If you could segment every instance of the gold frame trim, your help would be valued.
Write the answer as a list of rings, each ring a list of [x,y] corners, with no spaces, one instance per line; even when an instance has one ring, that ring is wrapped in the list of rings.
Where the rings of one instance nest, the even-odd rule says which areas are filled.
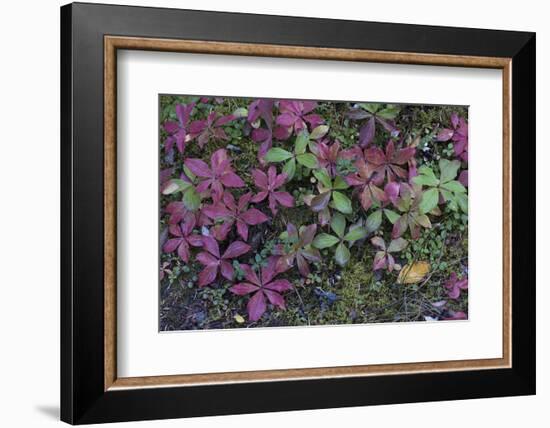
[[[505,368],[511,367],[511,277],[512,273],[511,258],[511,209],[512,166],[511,161],[511,87],[512,59],[508,58],[429,54],[276,45],[146,38],[105,36],[104,41],[104,390],[232,383],[366,376]],[[162,51],[194,53],[350,61],[468,67],[501,69],[503,74],[503,324],[503,358],[396,364],[366,365],[335,367],[291,369],[181,375],[118,378],[116,372],[116,169],[116,54],[118,49]]]

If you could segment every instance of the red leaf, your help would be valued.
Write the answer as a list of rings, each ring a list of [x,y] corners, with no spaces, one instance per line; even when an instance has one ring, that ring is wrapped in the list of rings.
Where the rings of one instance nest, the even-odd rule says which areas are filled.
[[[218,264],[219,260],[214,257],[210,254],[206,252],[201,252],[197,254],[196,259],[200,263],[205,266],[216,265]]]
[[[239,283],[234,285],[229,289],[233,294],[240,295],[245,295],[253,292],[259,289],[260,288],[256,285],[244,282],[245,283]]]
[[[291,127],[289,126],[295,125],[294,124],[296,120],[296,116],[290,113],[283,113],[276,118],[276,123],[279,125],[286,127]]]
[[[185,166],[187,166],[192,173],[199,177],[208,178],[212,177],[212,172],[206,163],[199,159],[189,158],[184,161]]]
[[[380,251],[375,254],[373,265],[373,270],[377,270],[382,269],[387,266],[386,253],[382,251]]]
[[[259,286],[261,286],[261,283],[256,273],[249,265],[245,264],[241,264],[240,266],[241,270],[243,270],[245,274],[245,278],[250,282]]]
[[[220,263],[220,268],[222,276],[228,280],[231,281],[233,280],[234,272],[232,265],[228,262],[224,260],[223,259]]]
[[[257,209],[253,208],[252,208],[241,214],[241,217],[247,224],[252,225],[256,225],[260,224],[269,220],[269,217]]]
[[[287,280],[283,279],[279,279],[269,283],[269,284],[265,285],[265,288],[275,291],[279,292],[279,293],[293,289],[292,288],[292,284]]]
[[[230,259],[238,257],[248,252],[251,248],[249,245],[241,241],[237,241],[232,243],[231,243],[224,253],[222,257],[222,259]]]
[[[265,173],[260,170],[256,169],[255,168],[252,172],[252,176],[257,187],[263,190],[267,190],[268,188],[268,179]]]
[[[365,156],[366,160],[375,165],[381,165],[385,163],[386,159],[386,157],[384,153],[380,148],[376,147],[372,147],[366,150],[365,151]]]
[[[463,170],[460,174],[458,180],[463,186],[468,187],[468,170]]]
[[[207,205],[202,208],[202,213],[212,219],[216,219],[227,218],[232,216],[232,212],[226,208],[223,204],[219,203],[214,205]]]
[[[401,216],[394,224],[392,232],[392,238],[394,239],[399,237],[404,234],[407,229],[407,225],[408,225],[406,216]]]
[[[198,279],[198,283],[199,287],[203,287],[212,283],[216,278],[218,270],[218,265],[209,265],[204,268],[199,274]]]
[[[416,147],[406,147],[408,148],[401,149],[396,151],[392,158],[392,163],[400,165],[406,163],[406,162],[414,157],[416,151]]]
[[[212,235],[216,240],[221,242],[225,240],[233,225],[233,221],[228,221],[221,224],[215,226],[210,230]]]
[[[240,237],[245,241],[247,241],[248,237],[248,228],[247,224],[239,219],[238,221],[237,219],[237,231]]]
[[[278,307],[282,309],[285,309],[285,301],[283,297],[278,293],[277,292],[266,289],[263,290],[263,291],[267,297],[271,304]]]
[[[212,171],[218,176],[224,173],[229,166],[230,162],[227,153],[226,149],[218,149],[213,153],[211,157],[211,161]]]
[[[253,196],[251,192],[248,192],[240,197],[238,202],[238,206],[237,207],[239,212],[240,212],[244,211],[247,207],[252,197]]]
[[[298,253],[297,255],[296,253],[296,258],[298,269],[300,273],[303,277],[307,277],[310,273],[309,265],[308,263],[300,253]]]
[[[258,193],[252,198],[252,202],[256,203],[259,202],[263,201],[268,195],[268,193],[267,191],[263,191]]]
[[[438,142],[439,141],[447,141],[451,139],[454,133],[454,131],[450,129],[444,128],[440,130],[436,138]]]
[[[372,141],[374,137],[375,133],[375,120],[372,116],[367,123],[361,128],[359,136],[359,144],[361,148],[366,148]]]
[[[187,240],[190,245],[196,247],[201,247],[203,244],[202,238],[200,235],[194,234],[190,234],[192,235],[187,236]]]
[[[219,259],[220,257],[219,247],[218,244],[215,239],[209,236],[203,236],[203,245],[206,250],[211,254],[217,258]]]
[[[325,192],[315,196],[311,201],[311,209],[315,212],[319,212],[326,208],[327,207],[331,197],[331,192],[329,191],[330,192]]]
[[[163,252],[168,253],[172,252],[176,250],[183,240],[182,238],[173,238],[175,239],[170,239],[165,243],[163,247]]]
[[[277,274],[277,266],[279,258],[277,257],[270,257],[266,266],[264,266],[261,270],[261,278],[262,284],[266,284],[270,282],[273,277]]]
[[[396,203],[398,195],[399,195],[399,191],[400,185],[396,182],[391,182],[387,183],[384,189],[385,197],[389,200],[394,204]]]
[[[177,251],[178,255],[181,259],[183,261],[186,263],[189,261],[189,257],[190,255],[189,250],[189,246],[187,242],[188,241],[182,240],[181,244],[179,246]]]
[[[231,113],[230,115],[223,116],[217,119],[213,125],[217,127],[222,126],[235,119],[235,115],[234,117]]]
[[[225,172],[220,178],[220,180],[225,186],[230,187],[237,188],[244,187],[245,185],[244,181],[236,174],[234,172],[228,171],[230,172]]]
[[[266,309],[266,304],[264,294],[262,290],[258,290],[252,297],[249,301],[247,305],[247,309],[249,316],[250,321],[256,321],[262,316]]]
[[[315,236],[317,230],[317,226],[315,223],[304,228],[300,236],[302,246],[305,246],[311,244]]]

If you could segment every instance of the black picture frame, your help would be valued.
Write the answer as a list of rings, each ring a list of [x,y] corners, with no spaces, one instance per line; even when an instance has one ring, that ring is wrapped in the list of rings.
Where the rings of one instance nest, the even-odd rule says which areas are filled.
[[[535,37],[535,33],[306,18],[75,3],[61,7],[61,420],[73,424],[78,424],[339,407],[523,395],[535,394]],[[104,391],[104,241],[104,163],[103,136],[104,35],[358,49],[435,54],[501,57],[512,58],[512,208],[512,273],[512,368],[461,371],[337,378]]]

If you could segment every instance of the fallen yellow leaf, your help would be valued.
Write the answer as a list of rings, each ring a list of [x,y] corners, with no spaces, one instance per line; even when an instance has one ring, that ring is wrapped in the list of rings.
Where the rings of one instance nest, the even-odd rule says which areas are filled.
[[[237,314],[234,315],[234,318],[236,322],[240,324],[245,322],[245,320],[241,315],[237,313]]]
[[[408,264],[402,268],[397,279],[397,283],[402,284],[412,284],[420,282],[430,271],[430,264],[424,261],[421,261]]]

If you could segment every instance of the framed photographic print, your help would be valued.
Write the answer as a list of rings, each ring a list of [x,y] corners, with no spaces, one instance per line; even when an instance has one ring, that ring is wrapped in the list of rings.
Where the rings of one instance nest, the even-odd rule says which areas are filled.
[[[61,8],[62,193],[61,420],[75,424],[535,394],[535,35],[531,33],[75,3]]]

